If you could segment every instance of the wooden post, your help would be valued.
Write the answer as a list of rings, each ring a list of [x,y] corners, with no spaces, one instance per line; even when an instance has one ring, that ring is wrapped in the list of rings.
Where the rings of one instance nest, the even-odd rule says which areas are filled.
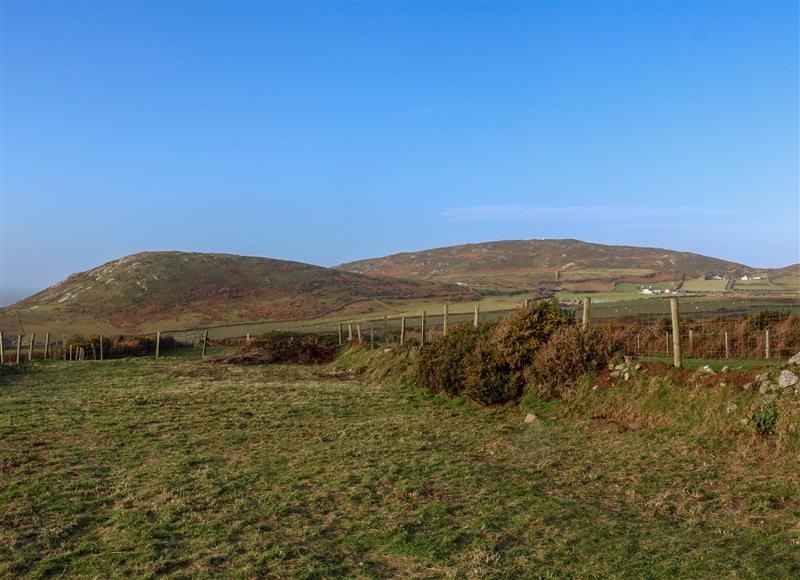
[[[204,358],[206,354],[207,343],[208,335],[208,329],[205,329],[203,334],[202,345],[201,358]]]
[[[22,335],[18,335],[17,339],[16,350],[16,364],[19,365],[21,360],[21,343]]]
[[[591,304],[591,298],[587,296],[583,301],[583,313],[582,324],[584,327],[588,326],[590,318]]]
[[[249,344],[251,340],[250,335],[250,333],[246,333],[246,343],[248,343]]]
[[[357,339],[359,344],[363,344],[363,340],[362,335],[360,322],[356,324],[357,335]]]
[[[353,332],[352,323],[348,323],[348,340],[347,338],[348,343],[353,341]]]
[[[343,343],[343,333],[342,322],[338,323],[338,344],[341,346]]]
[[[689,332],[689,345],[688,354],[690,357],[694,357],[694,333],[692,329],[690,329]]]
[[[389,343],[388,332],[388,315],[384,315],[383,331],[384,343],[387,347]]]
[[[673,363],[676,368],[682,368],[681,336],[680,333],[680,326],[679,305],[678,298],[674,297],[670,299],[672,324],[673,346]]]
[[[426,324],[426,311],[423,310],[421,316],[421,325],[420,344],[421,346],[425,344]]]
[[[730,356],[729,345],[729,338],[728,333],[729,332],[725,331],[724,336],[724,341],[725,357],[727,360]]]
[[[479,325],[479,305],[477,302],[474,306],[474,310],[473,325],[476,329]]]
[[[156,336],[155,355],[155,359],[159,359],[160,355],[160,344],[161,332],[157,330]]]
[[[449,305],[445,304],[443,308],[443,334],[446,335],[448,331],[448,323]]]
[[[0,365],[4,364],[4,340],[2,331],[0,331]]]
[[[35,337],[35,333],[32,333],[31,335],[29,348],[28,357],[28,362],[32,362],[33,360],[34,345]]]
[[[666,351],[666,355],[669,356],[670,354],[670,337],[669,333],[666,333],[665,335]]]
[[[369,329],[370,335],[370,348],[374,350],[374,329],[373,324],[370,320],[370,325]]]
[[[100,360],[103,361],[104,359],[103,334],[102,336],[102,333],[99,337],[99,350]]]
[[[637,354],[641,354],[641,350],[640,339],[641,333],[637,333],[636,338],[637,348],[636,346],[637,352]]]
[[[770,334],[769,329],[765,329],[765,358],[769,360],[771,354],[770,349]]]
[[[526,297],[523,301],[523,307],[526,308],[529,306],[529,299],[527,298]]]
[[[47,359],[48,357],[48,351],[50,344],[50,333],[48,332],[47,331],[45,339],[44,354],[43,359]]]
[[[73,346],[71,343],[69,346],[69,356],[68,360],[71,362],[73,358]]]
[[[405,316],[401,316],[400,340],[400,342],[401,346],[404,342],[405,336],[405,329],[406,325]]]

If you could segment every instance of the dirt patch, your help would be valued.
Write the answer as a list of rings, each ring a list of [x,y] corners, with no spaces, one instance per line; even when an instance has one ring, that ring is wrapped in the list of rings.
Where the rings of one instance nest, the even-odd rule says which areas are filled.
[[[258,339],[242,347],[236,352],[207,359],[215,363],[252,365],[285,363],[304,364],[324,364],[333,361],[337,354],[338,350],[336,346],[321,342],[314,337],[284,337],[279,338]]]

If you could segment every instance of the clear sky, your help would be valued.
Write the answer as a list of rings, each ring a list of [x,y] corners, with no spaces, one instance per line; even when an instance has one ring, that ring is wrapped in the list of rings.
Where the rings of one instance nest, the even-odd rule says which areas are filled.
[[[137,251],[163,249],[244,253],[331,265],[353,259],[460,243],[504,239],[556,237],[694,251],[758,266],[780,266],[800,261],[798,190],[798,3],[366,3],[20,3],[2,2],[2,289],[39,289],[67,275]]]

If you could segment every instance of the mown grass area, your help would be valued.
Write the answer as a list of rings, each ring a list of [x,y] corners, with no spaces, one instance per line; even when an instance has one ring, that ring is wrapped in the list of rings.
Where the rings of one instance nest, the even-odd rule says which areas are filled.
[[[731,401],[744,407],[751,392],[699,390],[697,413],[675,413],[680,402],[691,405],[696,396],[663,385],[630,391],[644,402],[637,408],[622,389],[587,390],[571,402],[525,400],[522,405],[487,410],[429,395],[416,387],[316,374],[322,367],[232,367],[191,360],[132,360],[36,364],[22,371],[2,370],[0,387],[0,576],[117,576],[478,577],[797,577],[800,573],[800,490],[796,463],[764,437],[745,447],[705,428],[727,422]],[[523,414],[532,410],[543,418],[523,424]],[[366,357],[352,356],[342,363],[360,365]]]
[[[686,358],[682,359],[682,368],[693,369],[708,366],[716,371],[726,367],[733,369],[749,369],[782,365],[785,361],[781,359],[713,359],[691,358]],[[659,361],[669,365],[673,365],[673,360],[672,356],[665,357],[651,356],[635,357],[641,361]]]

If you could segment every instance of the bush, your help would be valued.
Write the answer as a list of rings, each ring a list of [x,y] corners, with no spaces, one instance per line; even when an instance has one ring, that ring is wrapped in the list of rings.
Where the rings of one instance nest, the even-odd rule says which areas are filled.
[[[467,398],[475,402],[485,405],[501,403],[513,400],[522,394],[523,380],[520,372],[511,368],[506,359],[493,341],[481,341],[464,360],[464,393]]]
[[[486,333],[486,326],[476,330],[471,324],[461,324],[452,329],[448,334],[436,338],[429,344],[422,347],[419,354],[416,371],[417,383],[435,393],[445,393],[452,396],[461,394],[464,389],[465,379],[464,360],[475,349],[479,341]]]
[[[537,353],[530,371],[531,378],[539,395],[546,398],[559,397],[567,390],[576,386],[580,378],[588,373],[595,373],[604,369],[613,358],[621,352],[621,344],[596,327],[571,326],[558,330]]]
[[[537,350],[546,343],[554,332],[570,323],[568,315],[560,309],[556,301],[543,301],[534,303],[524,308],[520,308],[511,315],[498,323],[492,333],[492,341],[497,345],[498,351],[512,370],[521,371],[532,363]]]

